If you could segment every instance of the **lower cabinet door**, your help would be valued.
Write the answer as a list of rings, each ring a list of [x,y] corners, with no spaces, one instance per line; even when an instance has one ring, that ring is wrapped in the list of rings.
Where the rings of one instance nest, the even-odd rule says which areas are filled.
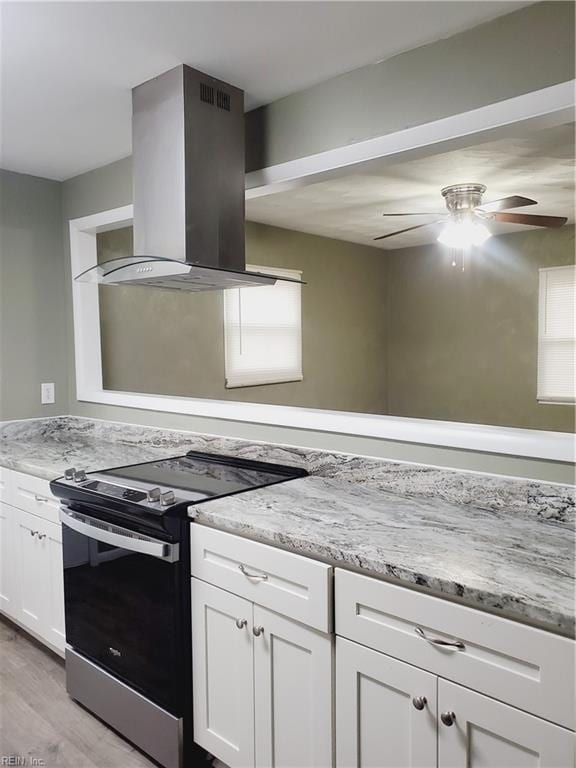
[[[49,568],[47,548],[40,545],[45,541],[44,521],[29,513],[15,509],[15,544],[17,555],[17,572],[19,587],[19,597],[16,618],[26,627],[43,638],[46,627],[47,606],[48,592],[46,587],[48,578]]]
[[[333,644],[332,637],[258,606],[254,606],[254,671],[256,768],[330,768],[333,764],[332,689],[333,665]]]
[[[439,768],[568,768],[574,765],[574,734],[565,729],[447,681],[439,680],[438,708],[439,712]]]
[[[336,641],[336,762],[338,768],[435,768],[437,757],[437,676],[337,636]]]
[[[252,768],[254,764],[254,702],[253,679],[253,606],[251,602],[194,578],[192,582],[192,625],[194,741],[231,768]]]
[[[14,516],[12,528],[17,564],[15,571],[18,578],[18,593],[14,617],[54,649],[63,653],[65,645],[63,573],[61,526],[21,510],[10,509]]]
[[[0,610],[9,616],[16,616],[18,601],[17,591],[18,583],[16,570],[17,566],[17,560],[14,540],[17,524],[16,516],[17,510],[0,501]]]

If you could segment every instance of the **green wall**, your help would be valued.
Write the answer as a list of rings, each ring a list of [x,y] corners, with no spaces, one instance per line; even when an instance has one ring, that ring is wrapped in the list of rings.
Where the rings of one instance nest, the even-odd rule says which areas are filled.
[[[539,404],[536,397],[539,268],[574,263],[574,227],[552,230],[531,230],[492,239],[453,269],[450,252],[435,245],[409,249],[386,251],[248,222],[246,233],[248,263],[302,270],[307,285],[302,288],[304,381],[227,390],[224,385],[223,309],[221,293],[179,293],[112,287],[101,287],[101,320],[104,384],[108,389],[274,404],[482,424],[572,432],[574,428],[574,406]],[[100,261],[132,253],[131,227],[98,235]]]
[[[448,38],[411,50],[387,60],[346,73],[252,111],[247,115],[247,170],[253,170],[368,139],[463,112],[573,79],[575,70],[574,53],[575,7],[573,2],[546,2],[528,6]]]
[[[22,174],[0,171],[0,419],[4,420],[61,414],[68,412],[67,325],[65,274],[67,265],[63,244],[61,221],[61,183]],[[56,404],[40,405],[40,382],[55,382]]]
[[[383,303],[386,290],[386,264],[377,249],[247,222],[246,231],[247,262],[254,265],[302,270],[306,285],[302,287],[303,361],[303,381],[230,389],[225,388],[224,356],[223,295],[218,292],[184,293],[101,286],[101,325],[104,385],[110,389],[297,406],[335,410],[382,413],[386,411],[385,367],[386,327]],[[99,260],[132,253],[131,227],[98,235]]]
[[[389,255],[388,306],[389,317],[388,378],[389,413],[400,416],[573,432],[575,411],[573,406],[539,404],[536,399],[538,320],[538,268],[574,264],[574,230],[572,226],[556,230],[528,230],[491,239],[469,256],[462,271],[461,265],[451,268],[451,254],[441,247],[431,246],[390,251]]]

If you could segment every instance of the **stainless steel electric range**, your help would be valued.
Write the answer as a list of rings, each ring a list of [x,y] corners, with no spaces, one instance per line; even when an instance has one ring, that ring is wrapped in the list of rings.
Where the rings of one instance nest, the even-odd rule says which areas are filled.
[[[182,456],[98,472],[68,469],[63,477],[50,483],[53,494],[61,499],[63,545],[66,637],[66,683],[71,696],[166,768],[177,768],[188,762],[195,749],[191,729],[191,659],[189,507],[219,497],[244,492],[306,475],[305,471],[291,467],[194,452]]]

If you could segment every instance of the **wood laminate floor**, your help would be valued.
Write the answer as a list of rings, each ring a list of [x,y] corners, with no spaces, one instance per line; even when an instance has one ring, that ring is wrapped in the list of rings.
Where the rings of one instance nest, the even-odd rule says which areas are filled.
[[[8,621],[0,617],[0,764],[27,767],[36,765],[48,768],[154,768],[154,764],[128,743],[68,697],[65,687],[63,662]],[[7,763],[6,758],[14,757],[20,760]]]

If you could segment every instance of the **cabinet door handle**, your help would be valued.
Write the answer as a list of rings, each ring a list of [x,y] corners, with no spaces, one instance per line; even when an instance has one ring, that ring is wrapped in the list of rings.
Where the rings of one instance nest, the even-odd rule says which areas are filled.
[[[238,618],[235,621],[236,626],[238,629],[242,629],[246,627],[247,625],[247,620]]]
[[[38,538],[40,540],[44,539],[46,536],[46,534],[45,533],[41,533],[37,532]]]
[[[450,640],[445,640],[437,638],[429,638],[421,627],[417,626],[414,631],[423,639],[430,644],[436,647],[449,651],[461,651],[465,650],[465,644],[461,641],[456,639]]]
[[[42,504],[47,503],[48,500],[44,497],[35,494],[34,498],[37,503]]]
[[[442,722],[445,726],[449,727],[453,725],[456,719],[456,714],[452,711],[442,712],[440,716]]]
[[[244,576],[250,579],[262,581],[268,581],[268,575],[264,574],[254,574],[249,572],[243,564],[239,564],[238,568]]]
[[[427,699],[423,696],[418,696],[420,697],[414,697],[412,700],[413,705],[416,709],[420,711],[424,710],[425,707],[427,703]]]
[[[253,633],[255,637],[261,636],[264,632],[264,627],[262,626],[254,626],[253,629]]]
[[[29,532],[32,537],[36,536],[38,535],[38,531],[30,530]]]

